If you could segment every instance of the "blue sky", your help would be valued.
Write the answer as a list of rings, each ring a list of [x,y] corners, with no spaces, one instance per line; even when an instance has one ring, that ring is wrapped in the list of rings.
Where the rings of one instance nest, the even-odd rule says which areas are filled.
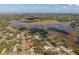
[[[79,5],[78,5],[70,4],[72,5],[64,4],[59,4],[61,5],[55,4],[0,4],[0,13],[79,13]]]

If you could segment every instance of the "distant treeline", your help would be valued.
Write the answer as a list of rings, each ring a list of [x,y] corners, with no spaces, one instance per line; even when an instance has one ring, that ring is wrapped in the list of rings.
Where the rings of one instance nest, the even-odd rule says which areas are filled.
[[[29,17],[36,17],[40,20],[48,20],[46,19],[56,20],[62,22],[67,22],[75,20],[78,20],[79,18],[79,14],[71,13],[17,13],[19,14],[15,13],[17,14],[0,14],[0,18],[1,20],[4,19],[8,20],[17,19],[23,19],[21,18],[27,19]]]

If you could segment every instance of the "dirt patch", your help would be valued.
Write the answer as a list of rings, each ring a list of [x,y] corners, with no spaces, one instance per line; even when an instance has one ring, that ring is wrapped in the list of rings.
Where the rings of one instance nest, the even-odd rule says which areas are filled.
[[[45,21],[41,21],[32,23],[27,23],[30,24],[39,24],[40,26],[40,24],[42,25],[53,24],[59,23],[55,20],[43,20]]]

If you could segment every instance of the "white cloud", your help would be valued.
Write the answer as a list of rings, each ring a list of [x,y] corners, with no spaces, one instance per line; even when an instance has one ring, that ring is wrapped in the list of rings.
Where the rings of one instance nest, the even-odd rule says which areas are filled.
[[[67,8],[67,6],[63,6],[63,8]]]
[[[77,6],[79,6],[79,4],[74,4]]]

